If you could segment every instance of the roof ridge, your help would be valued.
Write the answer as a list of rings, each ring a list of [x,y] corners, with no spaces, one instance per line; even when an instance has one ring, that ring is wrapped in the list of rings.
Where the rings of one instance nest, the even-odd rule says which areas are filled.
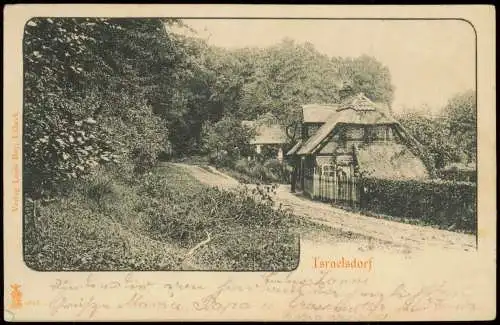
[[[367,110],[372,111],[376,110],[377,112],[379,107],[362,92],[360,92],[355,95],[349,97],[343,101],[337,111],[340,111],[346,109],[353,109],[358,111],[362,110],[367,111]]]

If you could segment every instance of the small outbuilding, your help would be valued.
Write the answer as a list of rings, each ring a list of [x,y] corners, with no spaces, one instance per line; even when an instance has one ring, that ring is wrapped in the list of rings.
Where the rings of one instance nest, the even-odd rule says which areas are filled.
[[[265,120],[242,121],[242,125],[255,129],[255,137],[250,140],[250,144],[255,148],[255,154],[253,158],[262,155],[275,158],[282,162],[284,157],[284,153],[283,151],[288,141],[287,138],[286,133],[282,126],[278,124],[275,120],[269,118]]]

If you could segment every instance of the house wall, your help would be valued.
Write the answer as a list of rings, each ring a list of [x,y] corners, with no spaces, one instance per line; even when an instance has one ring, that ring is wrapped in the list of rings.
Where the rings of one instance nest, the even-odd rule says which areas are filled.
[[[345,125],[340,127],[337,137],[333,137],[321,150],[320,152],[324,153],[328,152],[328,148],[336,147],[336,151],[340,151],[344,150],[351,151],[354,145],[356,147],[368,143],[394,141],[399,142],[400,139],[397,137],[392,125],[370,125],[366,126],[362,125]],[[335,155],[335,152],[331,153]]]
[[[314,193],[315,184],[313,175],[319,176],[325,173],[324,170],[334,170],[334,172],[328,172],[329,176],[336,175],[334,176],[343,175],[349,179],[355,176],[356,167],[354,165],[353,148],[364,144],[376,141],[395,141],[394,133],[391,125],[375,125],[371,126],[357,125],[343,125],[330,140],[315,156],[310,156],[306,157],[303,165],[304,170],[302,175],[305,179],[304,184],[304,191],[308,193]],[[317,130],[308,126],[308,131]],[[332,167],[321,167],[329,164]]]

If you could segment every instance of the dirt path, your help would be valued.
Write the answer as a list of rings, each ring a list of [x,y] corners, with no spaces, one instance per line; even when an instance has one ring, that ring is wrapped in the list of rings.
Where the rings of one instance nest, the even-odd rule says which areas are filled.
[[[311,200],[291,193],[288,186],[280,186],[277,190],[275,201],[281,203],[292,210],[295,215],[303,216],[317,223],[328,225],[327,230],[312,229],[310,233],[301,232],[300,261],[297,274],[315,274],[322,270],[317,268],[316,260],[327,260],[343,258],[374,261],[369,277],[365,270],[337,269],[330,271],[333,277],[360,279],[364,277],[370,281],[366,288],[371,292],[392,294],[393,288],[412,288],[413,292],[420,292],[423,296],[412,296],[417,305],[421,307],[420,316],[422,320],[458,317],[459,312],[465,320],[476,312],[495,310],[495,284],[491,282],[495,277],[496,261],[488,249],[475,250],[475,236],[369,217],[339,209],[327,204]],[[195,178],[208,185],[229,189],[237,187],[239,183],[234,179],[212,168],[205,169],[197,166],[178,164],[189,171]],[[450,309],[430,308],[437,300],[454,307]],[[326,299],[321,296],[316,300],[319,305]],[[394,320],[401,320],[394,314]],[[418,318],[415,311],[413,315]]]
[[[277,199],[285,205],[293,210],[295,214],[300,215],[307,216],[315,221],[335,227],[339,227],[344,230],[381,240],[411,247],[418,248],[425,246],[447,248],[445,249],[475,250],[476,245],[475,236],[471,235],[442,230],[426,226],[420,226],[370,217],[336,208],[326,203],[313,201],[300,195],[290,193],[290,186],[281,185],[277,191]]]
[[[227,188],[236,187],[240,184],[236,179],[224,174],[213,167],[209,166],[210,171],[195,165],[192,165],[180,163],[171,163],[174,165],[187,169],[191,175],[203,183],[210,186],[217,186],[221,188]]]
[[[318,202],[290,192],[290,186],[280,185],[277,190],[275,199],[277,203],[282,203],[284,207],[290,208],[294,214],[306,217],[316,222],[345,231],[382,241],[414,249],[436,248],[448,250],[469,251],[475,251],[476,245],[475,236],[437,229],[430,227],[419,226],[370,217],[336,208],[326,203]],[[238,186],[240,182],[210,166],[208,170],[198,166],[183,164],[175,164],[188,170],[196,178],[207,185],[230,189]]]

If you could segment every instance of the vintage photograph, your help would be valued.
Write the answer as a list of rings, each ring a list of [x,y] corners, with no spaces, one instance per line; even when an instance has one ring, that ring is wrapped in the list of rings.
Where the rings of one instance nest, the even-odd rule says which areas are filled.
[[[393,257],[407,257],[423,247],[440,250],[476,251],[477,226],[477,160],[476,35],[472,26],[463,20],[387,19],[383,20],[337,19],[261,19],[103,18],[34,17],[25,24],[23,43],[23,168],[22,172],[23,218],[23,260],[30,269],[42,271],[293,271],[303,262],[301,249],[322,244],[347,245],[357,251],[383,251]],[[305,260],[315,268],[372,268],[372,260],[337,258]]]
[[[4,228],[4,321],[398,321],[458,321],[490,320],[496,318],[496,113],[495,8],[491,6],[212,5],[15,4],[4,9]]]

